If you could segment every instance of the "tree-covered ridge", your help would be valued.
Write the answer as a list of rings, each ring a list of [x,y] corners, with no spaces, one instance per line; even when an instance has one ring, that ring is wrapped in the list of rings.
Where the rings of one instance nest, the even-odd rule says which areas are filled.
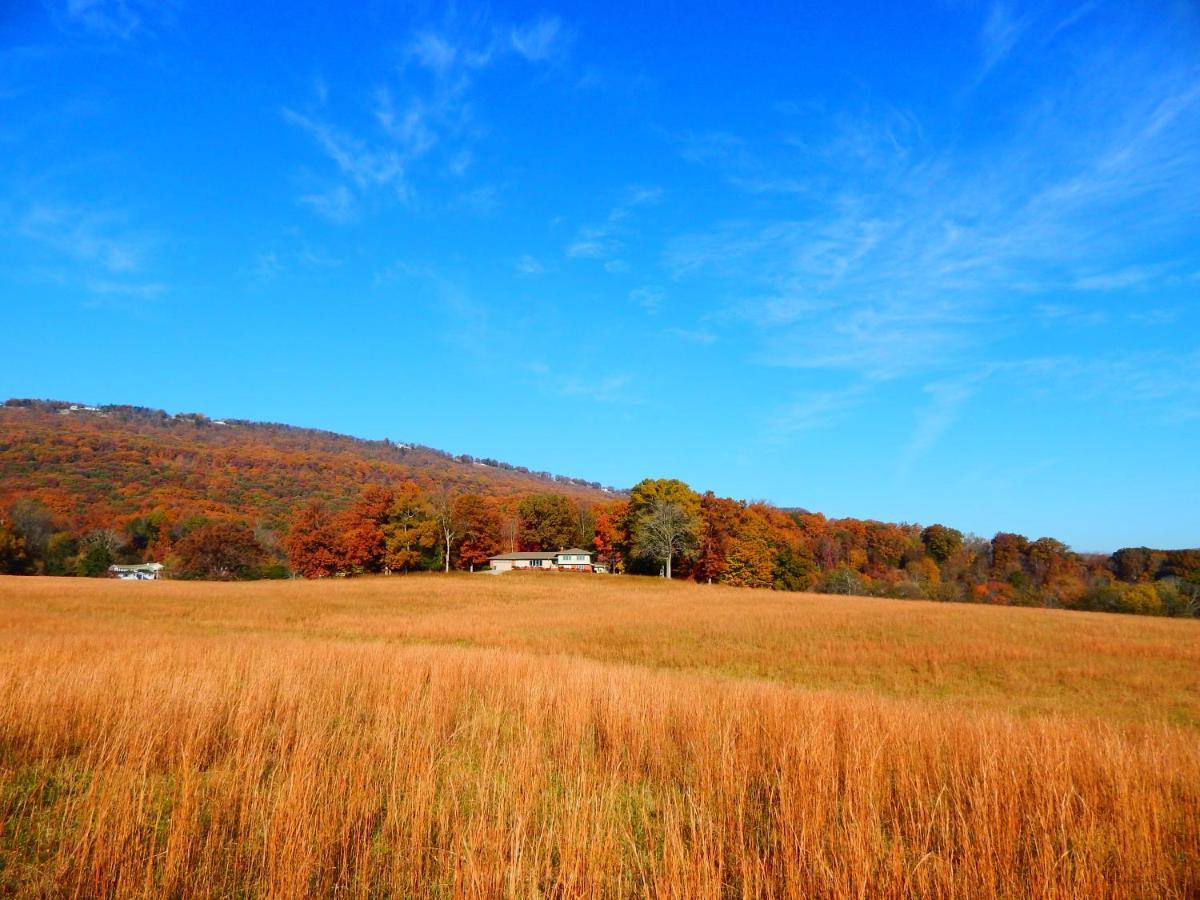
[[[610,571],[665,576],[754,588],[1187,616],[1200,614],[1200,550],[1121,549],[1110,556],[1076,553],[1057,539],[1000,532],[988,540],[939,524],[926,526],[844,518],[703,494],[676,479],[645,479],[626,494],[430,450],[275,425],[229,423],[126,407],[60,412],[66,405],[36,404],[0,409],[5,429],[0,440],[0,573],[103,575],[112,562],[162,561],[173,577],[234,578],[349,575],[482,568],[496,552],[589,547]]]
[[[163,411],[131,406],[84,407],[59,401],[9,400],[0,410],[0,509],[23,497],[34,497],[78,531],[159,510],[173,519],[193,515],[250,519],[282,527],[302,504],[316,499],[337,508],[347,506],[366,484],[411,480],[425,487],[444,486],[456,492],[479,492],[503,496],[550,490],[570,496],[600,498],[616,492],[597,483],[530,470],[492,459],[456,456],[432,448],[387,440],[369,441],[323,431],[269,423],[211,419],[199,414],[169,415]]]

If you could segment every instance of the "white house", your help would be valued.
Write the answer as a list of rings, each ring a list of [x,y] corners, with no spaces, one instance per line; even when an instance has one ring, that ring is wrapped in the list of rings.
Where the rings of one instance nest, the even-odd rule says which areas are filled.
[[[576,548],[571,548],[564,550],[560,550],[555,556],[555,566],[560,569],[578,571],[592,571],[592,552]]]
[[[490,558],[491,570],[496,573],[517,570],[536,570],[547,571],[558,570],[592,572],[597,571],[604,571],[604,567],[594,566],[592,562],[593,553],[576,547],[555,552],[545,551],[504,553]]]
[[[108,570],[113,577],[123,580],[157,580],[164,566],[156,562],[131,565],[111,565]]]

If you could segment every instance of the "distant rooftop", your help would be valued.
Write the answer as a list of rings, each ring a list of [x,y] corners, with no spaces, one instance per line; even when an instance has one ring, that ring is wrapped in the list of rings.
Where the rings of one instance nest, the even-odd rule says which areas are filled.
[[[527,560],[540,559],[549,560],[561,555],[577,555],[581,554],[591,556],[591,551],[578,548],[571,548],[566,550],[552,551],[514,552],[495,555],[489,558],[496,560]]]

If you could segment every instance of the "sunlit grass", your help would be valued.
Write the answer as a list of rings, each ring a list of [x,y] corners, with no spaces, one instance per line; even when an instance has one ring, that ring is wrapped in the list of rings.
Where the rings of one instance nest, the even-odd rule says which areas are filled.
[[[632,579],[571,576],[461,576],[220,585],[0,578],[0,893],[133,896],[772,895],[813,896],[1190,896],[1200,891],[1199,622],[755,592]]]

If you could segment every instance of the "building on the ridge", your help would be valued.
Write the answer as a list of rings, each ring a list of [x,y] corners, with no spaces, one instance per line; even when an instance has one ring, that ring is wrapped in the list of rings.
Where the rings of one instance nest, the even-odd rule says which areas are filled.
[[[594,565],[592,561],[593,554],[589,551],[577,548],[555,551],[512,552],[495,555],[490,558],[491,571],[497,573],[518,570],[547,571],[557,570],[591,572],[603,572],[607,570],[603,567]]]
[[[157,580],[164,567],[162,563],[153,562],[133,565],[111,565],[108,570],[111,576],[121,580]]]

